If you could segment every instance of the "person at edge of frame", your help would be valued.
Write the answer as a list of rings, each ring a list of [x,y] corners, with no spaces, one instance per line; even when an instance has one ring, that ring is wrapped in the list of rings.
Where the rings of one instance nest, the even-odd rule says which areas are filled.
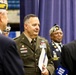
[[[11,39],[7,37],[2,34],[5,29],[6,29],[8,21],[7,12],[7,0],[0,0],[0,75],[24,75],[24,72],[23,63],[17,50],[16,43],[15,44],[14,40]]]

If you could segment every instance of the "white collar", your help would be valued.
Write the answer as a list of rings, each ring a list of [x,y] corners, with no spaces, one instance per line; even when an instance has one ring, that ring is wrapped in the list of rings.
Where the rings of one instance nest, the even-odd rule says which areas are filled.
[[[1,28],[0,30],[1,35],[2,33]]]

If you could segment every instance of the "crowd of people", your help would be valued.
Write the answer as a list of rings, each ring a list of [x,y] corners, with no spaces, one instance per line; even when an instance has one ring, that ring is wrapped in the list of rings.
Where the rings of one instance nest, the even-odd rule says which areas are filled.
[[[76,67],[75,62],[76,64],[76,57],[75,59],[76,54],[76,50],[75,49],[76,45],[76,41],[74,41],[64,45],[62,43],[63,36],[63,32],[59,25],[55,24],[54,25],[54,26],[50,28],[49,33],[50,38],[51,42],[47,42],[49,41],[43,37],[39,36],[40,26],[40,22],[38,18],[35,14],[29,14],[24,17],[24,30],[20,36],[13,39],[12,39],[8,37],[7,38],[8,34],[6,35],[5,36],[5,32],[10,32],[10,29],[7,29],[8,18],[7,15],[7,4],[5,0],[1,0],[0,3],[0,34],[0,75],[75,75],[75,71]]]

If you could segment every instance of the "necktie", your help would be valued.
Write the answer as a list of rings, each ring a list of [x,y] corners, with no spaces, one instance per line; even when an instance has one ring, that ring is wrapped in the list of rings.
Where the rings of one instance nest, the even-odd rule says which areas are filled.
[[[61,48],[62,46],[59,42],[59,49],[61,53]]]
[[[60,42],[59,45],[61,48],[63,46]]]
[[[58,45],[61,47],[61,44]]]
[[[35,39],[32,39],[31,44],[32,44],[32,48],[35,49],[35,43],[36,43]]]

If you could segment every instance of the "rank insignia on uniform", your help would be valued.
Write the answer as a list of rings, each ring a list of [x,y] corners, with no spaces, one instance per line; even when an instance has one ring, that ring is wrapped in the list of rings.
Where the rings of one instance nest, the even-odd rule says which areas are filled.
[[[27,50],[27,48],[23,47],[21,48],[19,49],[21,50]]]
[[[40,48],[46,48],[46,44],[44,40],[43,39],[40,43]]]
[[[19,51],[22,53],[27,53],[27,50],[22,50],[24,51]]]
[[[60,58],[58,57],[52,57],[53,60],[58,60]]]
[[[23,47],[21,49],[20,47],[20,52],[23,53],[27,53],[27,51],[28,53],[27,48]]]
[[[53,55],[52,59],[54,60],[58,60],[59,58],[56,53],[57,52],[53,51]]]
[[[57,46],[54,46],[54,48],[57,48]]]

